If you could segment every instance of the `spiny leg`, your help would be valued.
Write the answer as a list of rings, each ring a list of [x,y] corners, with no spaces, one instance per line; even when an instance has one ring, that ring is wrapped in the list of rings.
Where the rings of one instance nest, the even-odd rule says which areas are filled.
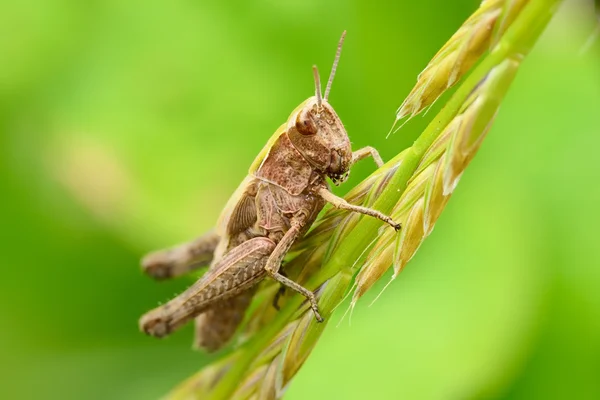
[[[309,302],[316,319],[319,322],[323,322],[324,320],[319,312],[318,305],[314,293],[295,282],[290,279],[285,277],[278,273],[268,273],[271,277],[283,285],[303,295]]]
[[[281,284],[303,295],[308,300],[318,322],[324,321],[319,312],[317,302],[314,293],[288,278],[278,272],[280,268],[283,259],[298,236],[300,232],[300,227],[297,220],[292,220],[292,226],[285,234],[271,254],[265,266],[266,272],[275,280]]]
[[[373,217],[385,222],[391,226],[397,231],[401,228],[401,225],[395,222],[388,216],[380,212],[380,211],[361,206],[355,205],[349,203],[344,199],[335,195],[326,188],[322,187],[318,190],[318,194],[326,201],[330,203],[337,208],[359,213]]]
[[[143,271],[154,278],[160,280],[178,276],[186,273],[203,266],[208,265],[212,261],[214,252],[221,238],[215,233],[211,231],[193,241],[176,246],[168,249],[156,251],[149,254],[143,258],[141,263]]]
[[[355,151],[352,155],[352,164],[369,156],[373,158],[378,168],[383,167],[384,163],[381,157],[376,149],[370,146],[368,146]]]
[[[164,337],[217,303],[235,296],[249,289],[263,278],[265,274],[264,268],[270,254],[274,251],[276,244],[268,238],[258,237],[249,240],[232,249],[213,265],[209,271],[193,285],[181,294],[165,304],[146,313],[140,320],[140,329],[151,336]]]

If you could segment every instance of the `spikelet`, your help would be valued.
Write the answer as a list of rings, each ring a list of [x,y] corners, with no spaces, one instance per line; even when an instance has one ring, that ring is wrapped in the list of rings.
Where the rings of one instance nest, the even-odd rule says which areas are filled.
[[[528,0],[484,0],[480,6],[438,52],[418,77],[416,84],[397,111],[396,122],[408,116],[413,117],[432,104],[448,89],[460,80],[481,57],[486,51],[497,43],[501,36],[514,20]]]
[[[272,342],[256,361],[250,369],[251,372],[240,385],[232,398],[247,399],[255,398],[260,399],[278,399],[282,397],[292,379],[304,363],[312,351],[330,319],[331,314],[352,278],[348,272],[338,274],[319,289],[316,294],[325,322],[320,323],[315,320],[314,315],[310,309],[306,309],[296,319],[293,324],[289,325],[276,336]]]
[[[233,353],[223,359],[211,364],[181,383],[170,393],[165,397],[170,400],[190,400],[204,398],[210,394],[212,388],[216,385],[239,358],[239,353]]]
[[[322,287],[319,292],[319,305],[325,313],[326,323],[318,323],[311,311],[307,311],[301,318],[284,349],[283,353],[281,369],[281,375],[279,384],[282,389],[286,387],[307,359],[330,320],[333,311],[338,304],[344,293],[352,278],[351,274],[347,271],[339,273]]]
[[[519,66],[519,60],[508,59],[490,71],[471,94],[455,117],[424,155],[420,164],[391,215],[393,219],[402,223],[403,228],[399,236],[387,231],[382,235],[372,249],[363,267],[357,276],[351,306],[393,265],[394,270],[393,279],[397,276],[414,255],[425,238],[431,233],[436,222],[448,201],[466,167],[475,155],[487,133],[502,99]]]
[[[252,399],[257,397],[257,393],[260,389],[263,381],[268,373],[269,364],[266,364],[254,369],[250,375],[238,386],[238,388],[231,398],[235,399],[242,400]]]

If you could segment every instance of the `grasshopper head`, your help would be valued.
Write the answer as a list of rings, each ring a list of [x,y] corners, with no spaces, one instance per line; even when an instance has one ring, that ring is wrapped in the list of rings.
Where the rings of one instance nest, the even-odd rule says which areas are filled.
[[[318,173],[329,176],[336,185],[347,178],[352,159],[352,149],[347,133],[335,110],[325,101],[315,96],[308,99],[301,108],[291,115],[288,124],[287,134],[294,146]]]
[[[344,31],[340,39],[332,68],[327,84],[324,96],[321,96],[321,85],[317,67],[313,65],[313,70],[315,82],[315,96],[309,98],[293,113],[288,121],[288,136],[295,147],[318,173],[329,176],[336,185],[343,181],[347,178],[352,159],[352,152],[350,143],[347,133],[335,111],[328,102],[328,98],[339,60],[346,31]]]

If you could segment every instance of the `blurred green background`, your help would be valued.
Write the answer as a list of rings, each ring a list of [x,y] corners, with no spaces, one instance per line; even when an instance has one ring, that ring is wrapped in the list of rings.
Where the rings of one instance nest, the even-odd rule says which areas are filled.
[[[330,100],[345,124],[355,147],[375,145],[386,160],[410,145],[447,97],[442,98],[426,118],[417,117],[391,138],[385,139],[397,108],[428,61],[477,6],[477,0],[383,1],[123,1],[27,0],[0,4],[0,243],[1,259],[0,399],[154,399],[216,357],[192,351],[190,327],[161,342],[137,332],[139,315],[186,287],[189,279],[157,284],[141,274],[137,262],[144,252],[192,238],[210,228],[258,151],[295,106],[313,93],[311,65],[316,63],[327,76],[341,31],[349,31]],[[360,302],[349,325],[346,320],[336,328],[345,307],[341,307],[312,355],[289,389],[287,399],[465,399],[600,398],[600,156],[600,44],[596,41],[582,55],[580,51],[595,27],[592,2],[568,1],[521,69],[484,146],[466,173],[433,234],[401,276],[372,307],[368,306],[385,281]],[[338,193],[343,193],[374,169],[372,163],[360,163]]]

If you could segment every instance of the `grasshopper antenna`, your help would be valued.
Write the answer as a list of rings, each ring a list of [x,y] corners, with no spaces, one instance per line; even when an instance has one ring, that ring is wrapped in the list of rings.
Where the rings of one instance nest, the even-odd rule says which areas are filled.
[[[317,102],[318,108],[321,108],[322,102],[322,96],[320,78],[317,66],[313,64],[313,71],[315,83],[315,95],[317,98]]]
[[[337,67],[341,53],[343,43],[346,35],[346,31],[344,31],[339,41],[336,54],[330,75],[327,84],[324,96],[324,100],[327,101],[331,88],[332,83],[336,72]]]

